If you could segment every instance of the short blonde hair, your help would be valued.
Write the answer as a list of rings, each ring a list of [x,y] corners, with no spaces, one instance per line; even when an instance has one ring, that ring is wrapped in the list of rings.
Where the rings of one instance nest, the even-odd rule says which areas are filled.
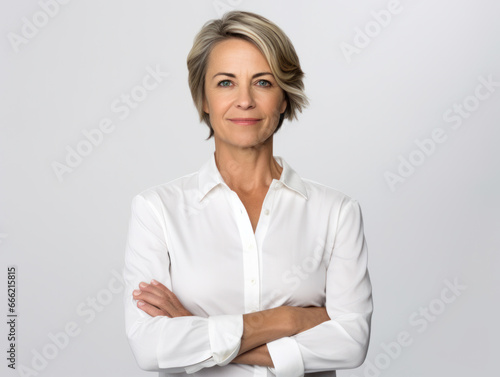
[[[287,108],[281,116],[275,132],[280,128],[285,118],[289,120],[297,119],[297,112],[302,112],[302,109],[308,105],[308,100],[305,94],[303,81],[304,73],[301,69],[299,59],[290,40],[278,26],[265,18],[255,13],[240,11],[232,11],[224,14],[222,18],[209,21],[205,24],[195,37],[192,48],[187,57],[187,64],[189,73],[188,78],[189,85],[193,100],[201,121],[205,122],[211,130],[207,140],[213,136],[214,132],[209,119],[209,115],[203,111],[203,102],[205,95],[205,78],[209,55],[216,44],[230,38],[241,38],[254,44],[264,55],[279,86],[284,92],[287,103]]]

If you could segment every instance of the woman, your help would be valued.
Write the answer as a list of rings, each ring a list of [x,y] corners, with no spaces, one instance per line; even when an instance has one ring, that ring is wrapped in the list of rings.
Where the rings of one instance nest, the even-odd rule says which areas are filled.
[[[297,376],[317,372],[324,376],[335,376],[336,369],[357,367],[364,361],[368,347],[372,309],[371,285],[367,268],[367,254],[360,208],[356,201],[333,189],[300,177],[280,156],[273,156],[273,137],[285,118],[293,119],[306,103],[299,60],[289,39],[276,25],[256,14],[234,11],[206,24],[196,37],[188,59],[190,89],[201,119],[208,125],[215,142],[215,150],[199,171],[144,191],[133,200],[124,271],[126,285],[125,306],[127,336],[136,359],[142,369],[159,371],[161,376],[193,374],[197,376]]]

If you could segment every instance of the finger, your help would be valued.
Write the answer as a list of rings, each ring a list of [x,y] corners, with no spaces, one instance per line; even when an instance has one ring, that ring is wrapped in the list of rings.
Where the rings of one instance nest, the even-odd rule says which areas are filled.
[[[176,295],[166,287],[164,285],[153,280],[154,281],[159,284],[148,284],[142,281],[139,285],[139,289],[142,291],[152,293],[157,295],[157,296],[169,301],[172,302],[176,299],[178,302]]]
[[[137,302],[137,307],[153,317],[160,316],[168,316],[167,313],[166,313],[155,306],[141,300]]]
[[[175,296],[175,294],[168,288],[163,284],[153,279],[151,281],[151,286],[154,287],[155,287],[163,292],[168,295],[172,295]]]
[[[178,313],[176,314],[186,313],[186,310],[179,300],[176,295],[165,286],[157,281],[153,279],[151,284],[140,283],[140,289],[145,292],[153,293],[162,299],[167,301],[171,304],[168,307],[169,309],[174,308]]]
[[[159,296],[153,293],[137,290],[133,292],[133,294],[135,299],[143,301],[151,305],[155,306],[166,313],[168,315],[173,317],[177,310],[174,306],[169,300],[168,298]]]
[[[177,314],[181,315],[187,311],[180,301],[176,296],[175,296],[171,298],[170,302],[173,308],[176,310]]]
[[[159,288],[147,283],[141,282],[139,285],[139,290],[134,292],[135,295],[142,293],[147,294],[145,297],[153,297],[150,295],[153,295],[157,297],[157,299],[162,300],[167,302],[171,302],[174,297],[175,299],[175,295],[172,294],[174,293],[168,293],[164,291]]]
[[[165,285],[158,281],[154,279],[151,280],[151,285],[155,286],[162,290],[166,291],[171,292]]]
[[[139,283],[140,290],[135,296],[141,294],[140,298],[153,305],[154,305],[167,312],[170,317],[186,316],[190,316],[192,315],[182,304],[175,294],[162,284],[153,279],[151,285],[144,282]]]

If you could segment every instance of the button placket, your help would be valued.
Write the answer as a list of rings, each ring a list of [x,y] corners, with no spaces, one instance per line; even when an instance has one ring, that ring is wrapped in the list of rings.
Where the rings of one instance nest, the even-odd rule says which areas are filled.
[[[259,271],[263,271],[262,260],[262,245],[266,236],[270,221],[272,220],[270,215],[277,197],[277,190],[280,186],[280,181],[273,180],[270,187],[268,192],[262,204],[262,211],[261,218],[259,218],[259,225],[255,234],[259,255]]]
[[[260,310],[260,289],[259,256],[257,244],[251,223],[245,208],[238,196],[234,191],[230,190],[230,199],[232,204],[236,210],[236,220],[242,244],[243,254],[243,267],[244,295],[245,313],[254,312]]]
[[[260,273],[262,270],[262,242],[267,232],[273,203],[276,195],[276,190],[279,186],[277,181],[273,180],[264,200],[262,206],[261,213],[256,231],[254,232],[249,217],[243,204],[237,194],[233,191],[229,190],[232,203],[235,209],[237,219],[237,223],[240,234],[243,249],[244,295],[245,313],[260,311],[260,294],[261,290],[260,283]]]

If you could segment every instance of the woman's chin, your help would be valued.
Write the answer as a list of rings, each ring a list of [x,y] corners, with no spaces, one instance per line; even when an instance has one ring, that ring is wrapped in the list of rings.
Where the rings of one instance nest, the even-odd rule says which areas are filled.
[[[246,138],[241,138],[236,142],[233,144],[242,148],[250,148],[261,147],[265,144],[268,139],[264,138],[260,138],[254,137],[255,138],[248,137]]]
[[[247,148],[262,146],[272,135],[260,136],[253,133],[244,133],[246,134],[231,135],[230,137],[226,137],[220,140],[219,144],[223,144],[230,145],[234,147]]]

